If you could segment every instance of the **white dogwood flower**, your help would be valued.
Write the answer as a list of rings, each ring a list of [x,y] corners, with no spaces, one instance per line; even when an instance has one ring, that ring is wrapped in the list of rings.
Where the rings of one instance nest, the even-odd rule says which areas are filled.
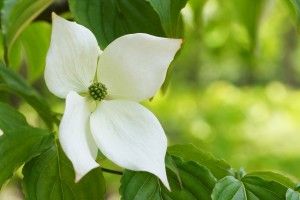
[[[46,61],[45,80],[50,92],[61,98],[66,98],[66,105],[59,129],[59,140],[64,151],[74,166],[77,181],[92,169],[100,166],[95,160],[98,149],[109,159],[118,165],[124,168],[137,171],[146,171],[156,175],[169,188],[164,161],[167,148],[167,140],[163,128],[155,116],[138,102],[151,98],[161,86],[165,79],[167,69],[181,45],[181,40],[162,38],[140,33],[122,36],[114,41],[102,51],[98,46],[95,36],[86,28],[74,22],[70,22],[58,16],[53,13],[53,25],[50,45]]]

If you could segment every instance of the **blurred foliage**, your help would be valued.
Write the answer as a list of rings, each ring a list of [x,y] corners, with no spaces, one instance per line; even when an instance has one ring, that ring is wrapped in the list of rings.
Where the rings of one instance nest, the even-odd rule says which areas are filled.
[[[249,171],[254,170],[272,170],[286,172],[300,178],[299,163],[300,159],[299,154],[300,148],[299,144],[300,136],[300,105],[299,101],[300,95],[300,90],[289,89],[279,82],[273,82],[264,87],[258,86],[244,87],[240,88],[227,82],[215,82],[206,88],[198,90],[180,86],[174,83],[166,97],[159,97],[155,99],[149,105],[153,111],[157,114],[167,132],[170,144],[192,143],[211,152],[218,157],[225,159],[236,168],[243,166]]]
[[[291,17],[294,13],[287,1],[271,1],[267,0],[247,1],[236,1],[237,3],[232,3],[228,1],[218,0],[208,0],[204,5],[200,3],[192,3],[187,6],[184,11],[186,30],[185,45],[181,55],[177,60],[175,65],[176,73],[173,74],[185,82],[189,82],[194,85],[207,85],[216,80],[222,79],[230,81],[237,84],[264,84],[270,81],[275,80],[281,81],[294,86],[299,86],[299,70],[300,66],[296,61],[296,57],[299,50],[299,46],[297,40],[296,25],[296,21]]]

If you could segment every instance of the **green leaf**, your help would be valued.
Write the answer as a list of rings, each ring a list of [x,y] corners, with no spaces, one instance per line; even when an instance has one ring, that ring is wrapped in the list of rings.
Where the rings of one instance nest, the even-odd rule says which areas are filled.
[[[247,174],[248,178],[250,176],[257,176],[264,179],[264,180],[271,181],[275,181],[285,186],[290,188],[294,188],[296,184],[296,182],[290,178],[281,174],[269,171],[260,171],[256,172],[252,172]]]
[[[160,20],[157,14],[154,10],[149,3],[144,0],[132,0],[128,1],[114,0],[69,0],[70,9],[76,20],[76,21],[90,29],[95,35],[102,49],[103,49],[110,43],[117,38],[123,35],[133,33],[141,32],[150,34],[158,36],[166,36],[160,23]]]
[[[268,200],[281,200],[285,198],[285,194],[287,189],[288,188],[276,182],[272,181],[268,181],[258,177],[253,176],[249,176],[245,175],[240,181],[232,176],[227,176],[222,179],[216,184],[211,196],[213,200],[261,200],[259,199]]]
[[[52,148],[51,148],[25,165],[23,169],[24,179],[24,188],[26,199],[35,200],[99,200],[104,199],[105,189],[105,181],[101,169],[97,168],[92,170],[77,183],[75,185],[75,174],[71,163],[64,154],[60,147],[56,144],[53,144]]]
[[[182,181],[178,181],[178,176],[172,171],[174,170],[167,169],[169,182],[172,188],[172,192],[168,191],[160,182],[158,178],[151,174],[150,173],[142,172],[125,171],[123,176],[121,180],[121,185],[120,192],[123,200],[146,200],[150,199],[165,200],[178,200],[187,199],[191,200],[204,199],[210,199],[210,195],[214,186],[216,182],[216,178],[212,174],[207,168],[196,163],[191,161],[187,162],[183,162],[180,158],[173,157],[175,163],[177,167],[179,176]]]
[[[208,168],[214,175],[216,177],[219,179],[231,174],[231,169],[230,165],[225,162],[224,160],[219,160],[209,153],[203,151],[190,144],[187,145],[177,145],[169,147],[168,152],[170,154],[179,157],[184,160],[187,161],[193,161]]]
[[[14,43],[21,33],[32,20],[52,3],[52,0],[21,0],[23,1],[17,0],[3,0],[3,6],[1,12],[1,25],[3,34],[5,38],[5,42],[9,53]]]
[[[50,41],[51,27],[49,23],[43,22],[37,22],[31,24],[24,30],[20,36],[16,41],[13,46],[8,56],[9,60],[10,66],[16,70],[20,68],[23,60],[26,64],[26,77],[29,82],[33,82],[40,78],[43,73],[45,64],[46,56]]]
[[[216,184],[212,194],[212,196],[211,194],[212,200],[246,200],[248,199],[248,195],[246,194],[246,190],[242,182],[238,180],[231,176],[227,176],[222,179]]]
[[[296,20],[299,27],[300,21],[300,0],[287,0],[288,2],[291,6],[294,11],[296,18]]]
[[[286,195],[286,200],[300,200],[300,193],[292,189],[288,189]]]
[[[257,38],[258,29],[261,17],[264,10],[264,6],[266,2],[266,0],[257,0],[245,1],[235,0],[230,3],[234,6],[233,11],[234,15],[235,13],[235,18],[238,19],[241,24],[245,26],[246,30],[247,30],[251,40],[253,41],[254,43]]]
[[[6,180],[10,178],[17,169],[24,163],[28,161],[50,147],[51,143],[53,139],[52,135],[47,131],[40,129],[34,128],[29,126],[23,116],[15,110],[6,104],[0,103],[0,128],[3,132],[3,135],[0,136],[0,188]]]
[[[242,182],[243,182],[247,190],[252,192],[256,196],[260,198],[258,199],[275,200],[280,200],[284,199],[287,188],[288,187],[286,187],[279,183],[274,181],[268,181],[263,179],[259,177],[251,176],[247,176],[246,174],[246,176],[242,178]]]
[[[159,16],[160,18],[161,23],[166,34],[166,36],[174,38],[178,37],[182,37],[183,33],[183,24],[182,17],[180,12],[185,6],[187,2],[187,0],[162,0],[164,1],[158,0],[147,0],[152,6]]]
[[[8,131],[16,129],[20,127],[23,127],[28,125],[24,116],[18,112],[10,106],[6,104],[0,102],[0,126],[3,131]],[[0,147],[1,149],[1,145]]]
[[[21,97],[27,101],[37,112],[40,115],[50,129],[53,125],[53,123],[56,119],[49,106],[43,98],[31,87],[19,76],[10,69],[6,67],[1,63],[0,64],[0,79],[1,77],[4,83],[2,84],[1,85],[0,90],[2,89],[15,94]]]

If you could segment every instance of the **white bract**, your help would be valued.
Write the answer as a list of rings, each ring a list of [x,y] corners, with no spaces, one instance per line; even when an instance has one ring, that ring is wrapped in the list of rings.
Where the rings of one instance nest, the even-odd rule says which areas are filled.
[[[50,46],[46,60],[45,79],[49,90],[58,97],[66,98],[66,108],[59,129],[59,140],[64,151],[74,166],[77,181],[92,169],[99,166],[95,159],[98,149],[109,159],[120,166],[131,170],[146,171],[154,174],[169,188],[164,162],[167,146],[167,140],[163,129],[155,116],[138,102],[153,97],[164,81],[167,69],[181,45],[181,40],[157,37],[142,33],[125,35],[115,40],[102,52],[98,46],[95,36],[86,28],[74,22],[70,22],[58,16],[53,13],[53,26]]]

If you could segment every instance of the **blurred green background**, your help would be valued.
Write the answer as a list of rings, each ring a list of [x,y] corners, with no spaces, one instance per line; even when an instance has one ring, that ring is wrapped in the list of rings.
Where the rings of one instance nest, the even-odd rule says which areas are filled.
[[[257,170],[269,170],[282,172],[295,177],[300,177],[300,89],[300,52],[298,22],[293,15],[294,11],[289,0],[253,0],[249,1],[235,0],[191,0],[182,12],[184,18],[185,30],[184,47],[171,67],[169,87],[159,94],[150,102],[144,102],[159,118],[168,136],[170,144],[192,143],[198,147],[206,150],[218,157],[226,160],[235,168],[245,167],[246,171]],[[49,44],[51,25],[47,22],[41,22],[43,15],[29,26],[17,41],[10,55],[10,64],[18,71],[33,85],[45,95],[49,97],[49,101],[56,111],[62,112],[64,104],[47,91],[42,76],[46,52]],[[29,106],[24,104],[20,106],[20,110],[24,113],[31,124],[41,123],[36,114]],[[108,179],[109,191],[117,190],[118,184],[116,178],[109,177],[117,182],[111,183]],[[32,41],[37,41],[36,47],[30,47],[26,42],[30,37]],[[39,55],[32,55],[30,49],[39,48]],[[69,13],[65,12],[65,16],[72,18]],[[56,10],[54,5],[51,9]]]
[[[157,114],[164,126],[169,137],[170,144],[179,143],[192,143],[211,152],[216,156],[225,159],[236,168],[244,167],[246,171],[257,170],[270,170],[284,172],[300,178],[300,144],[300,61],[299,33],[297,31],[297,23],[292,16],[293,11],[290,6],[289,1],[257,0],[250,1],[232,0],[209,0],[205,1],[193,0],[183,11],[186,31],[184,48],[174,63],[171,84],[165,97],[161,95],[148,105]]]

